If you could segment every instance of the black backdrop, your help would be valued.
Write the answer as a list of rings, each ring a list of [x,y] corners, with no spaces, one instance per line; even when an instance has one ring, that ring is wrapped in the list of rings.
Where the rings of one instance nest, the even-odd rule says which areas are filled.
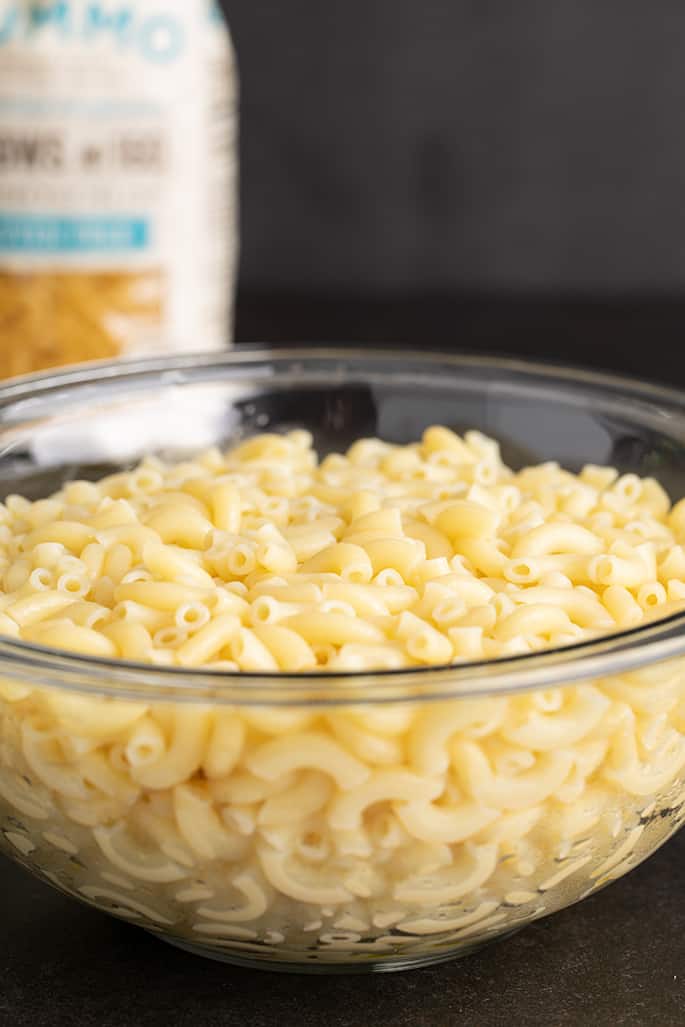
[[[241,341],[385,341],[513,352],[595,364],[685,383],[685,11],[683,0],[449,0],[349,0],[223,0],[237,49],[242,81],[242,253],[237,335]]]
[[[250,291],[293,289],[301,292],[354,293],[505,290],[565,293],[681,292],[685,286],[685,9],[682,0],[407,0],[224,0],[242,72],[243,284]]]

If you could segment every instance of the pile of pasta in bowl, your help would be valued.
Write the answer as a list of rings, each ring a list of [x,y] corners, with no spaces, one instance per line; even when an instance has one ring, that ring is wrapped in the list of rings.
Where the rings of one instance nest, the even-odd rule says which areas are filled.
[[[222,958],[283,965],[402,967],[454,955],[567,904],[625,873],[673,831],[685,816],[685,678],[681,659],[548,687],[426,697],[421,681],[488,661],[512,660],[544,650],[569,649],[670,616],[685,608],[685,500],[674,506],[659,483],[591,464],[576,475],[550,463],[513,472],[503,464],[497,443],[481,434],[432,427],[416,443],[399,446],[368,438],[319,461],[307,431],[258,435],[225,452],[213,449],[180,464],[149,457],[134,469],[93,482],[72,480],[53,496],[32,502],[12,495],[0,509],[0,632],[9,643],[74,654],[103,668],[121,661],[181,678],[201,671],[217,677],[217,695],[175,702],[172,691],[145,699],[93,694],[3,678],[0,687],[0,836],[12,855],[71,894],[194,950]],[[294,676],[310,682],[309,701],[251,699],[250,688]],[[364,683],[381,676],[410,676],[416,694],[404,699],[369,701]],[[316,698],[323,676],[346,679],[345,701]],[[245,677],[242,699],[221,700],[221,680]]]

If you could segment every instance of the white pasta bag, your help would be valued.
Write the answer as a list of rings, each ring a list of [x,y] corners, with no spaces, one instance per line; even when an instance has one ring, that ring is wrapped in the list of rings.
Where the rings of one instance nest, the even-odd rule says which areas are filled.
[[[85,359],[181,350],[217,350],[229,342],[237,242],[236,166],[237,80],[231,38],[216,0],[0,0],[0,319],[6,327],[0,347],[0,376]]]

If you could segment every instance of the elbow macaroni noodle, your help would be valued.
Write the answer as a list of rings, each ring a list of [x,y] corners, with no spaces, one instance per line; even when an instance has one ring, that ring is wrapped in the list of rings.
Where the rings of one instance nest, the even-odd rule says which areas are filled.
[[[391,704],[306,708],[192,706],[92,698],[0,680],[0,836],[16,855],[67,891],[181,942],[218,951],[334,960],[406,956],[468,945],[558,907],[624,873],[685,818],[685,678],[677,661],[600,680],[519,695]],[[17,640],[101,658],[248,673],[373,671],[453,664],[562,646],[672,613],[685,605],[685,500],[673,506],[658,483],[590,465],[576,476],[551,463],[514,473],[502,464],[496,444],[473,431],[463,438],[437,426],[408,447],[361,439],[346,453],[317,461],[307,432],[256,436],[225,454],[214,449],[179,465],[148,457],[137,469],[93,482],[70,482],[51,498],[32,503],[15,496],[0,507],[0,632]]]

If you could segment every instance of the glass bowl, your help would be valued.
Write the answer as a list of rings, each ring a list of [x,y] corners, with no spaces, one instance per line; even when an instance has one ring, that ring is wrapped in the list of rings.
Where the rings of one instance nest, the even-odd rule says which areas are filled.
[[[293,971],[397,971],[462,955],[591,894],[629,871],[667,839],[685,819],[685,614],[560,650],[449,668],[339,675],[260,675],[193,672],[83,658],[4,639],[0,644],[0,846],[11,858],[65,893],[196,953],[238,964]],[[488,358],[376,351],[296,349],[94,366],[10,383],[0,389],[0,478],[3,492],[38,498],[77,478],[96,478],[152,452],[177,457],[268,429],[308,428],[321,452],[341,449],[363,435],[407,443],[435,422],[497,437],[511,466],[557,460],[576,471],[587,461],[658,478],[676,500],[685,494],[685,404],[679,394],[662,388],[598,374]],[[163,748],[133,768],[129,756],[142,724],[155,725]]]

